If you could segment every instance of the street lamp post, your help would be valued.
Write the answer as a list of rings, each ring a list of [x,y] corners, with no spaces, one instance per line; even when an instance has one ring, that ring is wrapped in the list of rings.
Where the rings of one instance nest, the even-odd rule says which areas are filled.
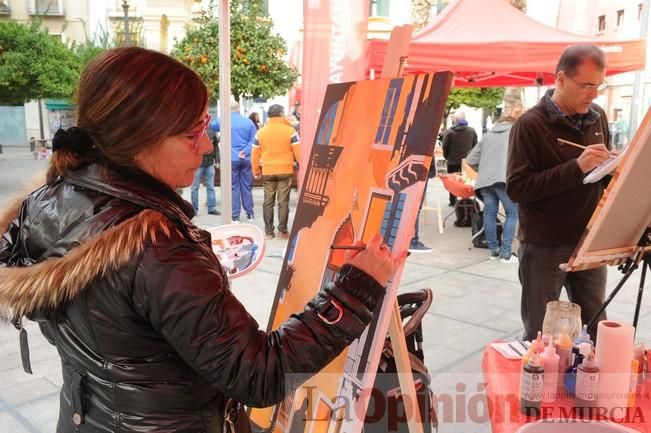
[[[125,41],[124,43],[128,48],[131,44],[129,26],[129,18],[128,14],[129,6],[127,0],[123,0],[122,5],[122,7],[124,11],[124,21]]]

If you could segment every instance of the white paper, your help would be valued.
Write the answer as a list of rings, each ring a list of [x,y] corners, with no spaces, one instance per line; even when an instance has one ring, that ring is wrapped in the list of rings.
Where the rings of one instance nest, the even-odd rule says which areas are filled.
[[[594,183],[600,180],[604,177],[612,172],[618,166],[622,159],[628,147],[621,151],[618,155],[613,155],[608,158],[595,168],[586,175],[583,181],[583,184]]]
[[[507,359],[513,360],[517,360],[522,358],[522,357],[527,351],[519,341],[511,341],[509,342],[501,342],[491,343],[490,346],[497,350],[501,355]],[[530,344],[529,342],[523,342],[528,348]]]

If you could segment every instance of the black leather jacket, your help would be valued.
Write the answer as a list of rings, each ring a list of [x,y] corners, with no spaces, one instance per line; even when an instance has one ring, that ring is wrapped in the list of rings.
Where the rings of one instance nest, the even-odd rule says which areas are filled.
[[[280,401],[286,392],[288,373],[316,373],[364,331],[385,290],[364,272],[346,264],[335,285],[320,292],[301,312],[294,315],[272,333],[264,333],[229,290],[229,283],[211,249],[210,235],[191,224],[192,208],[167,187],[138,172],[113,170],[95,163],[31,194],[0,240],[0,312],[19,311],[40,322],[43,333],[56,346],[61,357],[63,376],[57,432],[220,432],[225,401],[229,397],[253,407],[265,407]],[[321,317],[331,314],[332,299],[343,305],[344,316],[337,324],[328,324]],[[22,284],[18,284],[15,271],[24,271]],[[163,214],[160,226],[150,216]],[[21,297],[20,291],[31,290],[30,295]]]

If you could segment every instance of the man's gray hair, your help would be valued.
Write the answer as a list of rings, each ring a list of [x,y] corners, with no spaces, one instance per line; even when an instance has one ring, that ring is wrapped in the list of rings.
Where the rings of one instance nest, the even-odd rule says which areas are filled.
[[[240,105],[236,100],[232,100],[230,103],[230,107],[231,111],[240,111]]]
[[[461,111],[458,111],[454,113],[454,120],[456,121],[461,120],[465,120],[466,118],[465,112]]]
[[[274,104],[269,107],[268,112],[268,117],[280,117],[284,116],[284,108],[282,105],[278,104]]]

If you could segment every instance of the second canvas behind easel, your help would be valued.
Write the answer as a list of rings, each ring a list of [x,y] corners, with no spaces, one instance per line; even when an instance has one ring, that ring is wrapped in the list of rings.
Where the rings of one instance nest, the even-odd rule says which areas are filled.
[[[331,245],[348,245],[357,240],[367,241],[379,231],[394,253],[407,250],[412,234],[452,79],[451,73],[432,74],[330,85],[327,91],[299,200],[268,329],[274,329],[293,313],[299,311],[324,286],[334,280],[344,261],[345,250],[331,250]],[[255,431],[300,433],[317,432],[360,432],[364,418],[353,414],[365,414],[368,401],[363,390],[369,390],[373,385],[402,271],[400,268],[394,277],[382,307],[365,333],[327,367],[274,408],[252,410],[251,418]]]

